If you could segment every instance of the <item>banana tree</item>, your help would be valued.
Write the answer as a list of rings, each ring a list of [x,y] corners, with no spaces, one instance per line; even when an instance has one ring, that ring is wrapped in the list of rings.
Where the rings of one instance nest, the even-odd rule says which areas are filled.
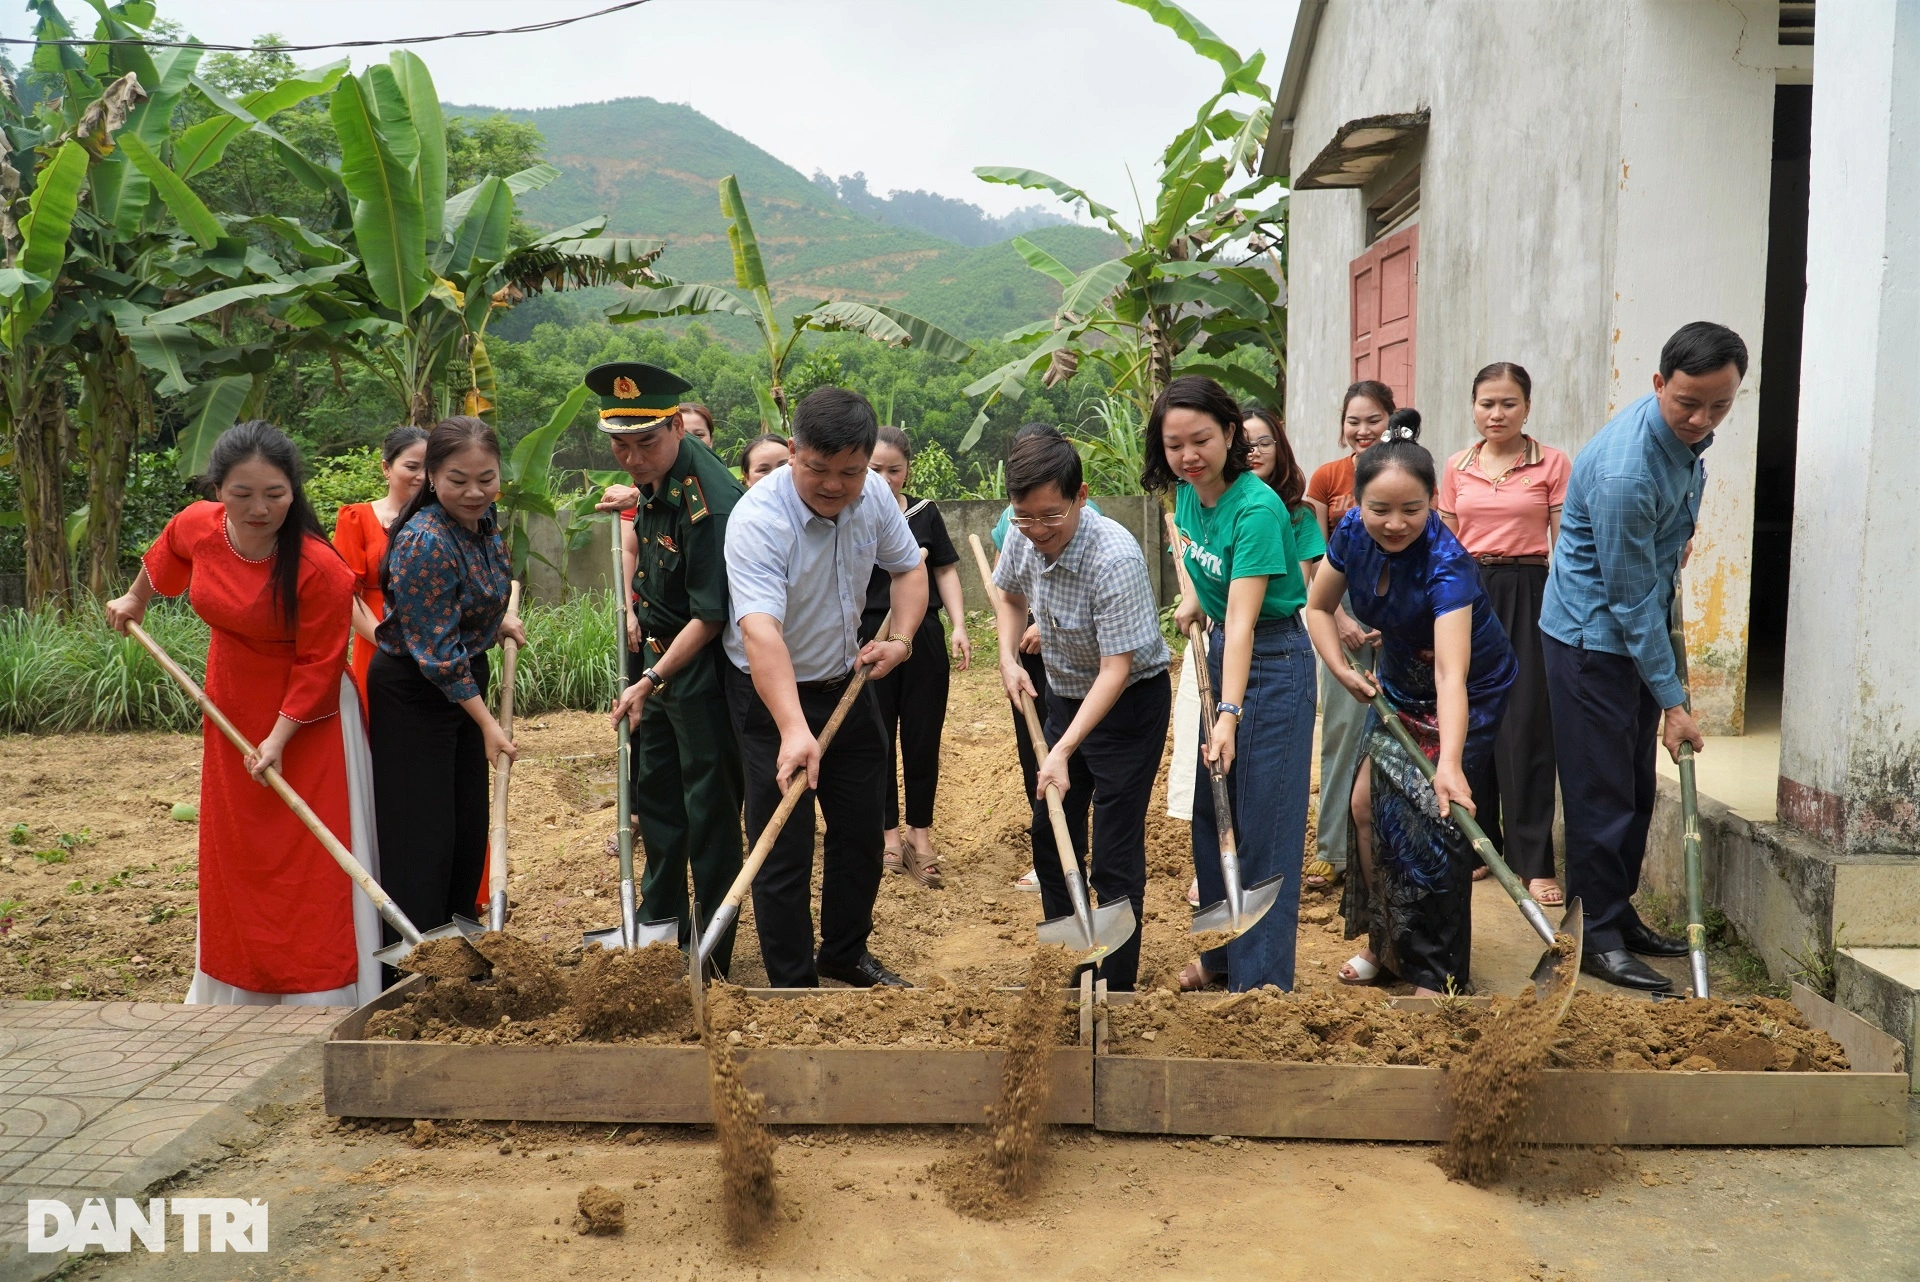
[[[649,286],[607,309],[608,320],[618,323],[682,316],[729,314],[745,317],[754,324],[764,346],[770,375],[769,382],[754,384],[764,430],[785,431],[791,415],[784,375],[803,332],[855,332],[894,347],[916,347],[960,364],[974,354],[970,344],[928,321],[897,309],[847,300],[825,300],[789,317],[784,327],[776,313],[760,249],[736,176],[728,175],[719,184],[721,211],[726,220],[736,288],[679,282],[660,275],[640,283]]]
[[[1176,373],[1203,373],[1246,395],[1273,404],[1281,403],[1285,362],[1284,250],[1287,198],[1269,193],[1280,180],[1257,174],[1258,151],[1270,124],[1272,92],[1260,81],[1264,53],[1245,59],[1191,15],[1168,0],[1121,0],[1146,12],[1223,70],[1221,85],[1162,153],[1160,179],[1151,217],[1143,210],[1136,228],[1081,189],[1037,170],[984,166],[973,171],[985,181],[1048,192],[1098,221],[1123,242],[1126,252],[1077,274],[1023,237],[1012,242],[1029,266],[1061,284],[1063,300],[1053,319],[1005,335],[1025,350],[965,389],[967,395],[985,398],[959,448],[976,444],[996,403],[1019,399],[1036,369],[1048,386],[1073,375],[1084,360],[1104,367],[1107,383],[1143,413]],[[1247,346],[1262,349],[1269,374],[1227,358]]]

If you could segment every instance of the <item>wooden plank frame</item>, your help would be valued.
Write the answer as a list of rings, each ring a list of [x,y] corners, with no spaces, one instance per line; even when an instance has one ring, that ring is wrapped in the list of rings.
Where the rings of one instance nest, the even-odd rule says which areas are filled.
[[[1542,1143],[1643,1145],[1900,1145],[1906,1141],[1909,1086],[1896,1040],[1796,984],[1792,999],[1810,1023],[1841,1042],[1855,1068],[1849,1073],[1544,1071],[1537,1102],[1521,1129],[1523,1139]],[[1131,1001],[1131,994],[1106,994],[1102,985],[1096,996],[1095,1128],[1130,1133],[1400,1141],[1444,1141],[1452,1114],[1442,1069],[1423,1067],[1301,1064],[1124,1056],[1106,1054],[1106,1005]],[[1394,999],[1397,1006],[1431,1005],[1433,999]]]
[[[487,1046],[363,1039],[366,1023],[374,1013],[399,1005],[420,979],[412,976],[339,1022],[322,1049],[326,1112],[334,1116],[617,1123],[711,1123],[706,1051],[699,1046],[575,1043],[556,1046]],[[1003,1050],[896,1047],[768,1047],[744,1052],[740,1061],[746,1085],[765,1096],[763,1120],[777,1124],[973,1124],[983,1122],[1000,1086]],[[1049,1123],[1086,1124],[1093,1122],[1092,984],[1085,976],[1078,994],[1062,994],[1080,1005],[1080,1044],[1053,1050]],[[817,996],[821,990],[749,990],[763,999]],[[848,1001],[866,993],[849,989]]]

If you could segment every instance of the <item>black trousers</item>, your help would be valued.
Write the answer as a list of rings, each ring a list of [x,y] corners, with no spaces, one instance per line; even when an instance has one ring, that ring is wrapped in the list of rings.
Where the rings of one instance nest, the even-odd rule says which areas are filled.
[[[915,635],[910,659],[879,681],[870,682],[879,712],[887,756],[883,801],[884,829],[898,829],[901,820],[900,775],[904,772],[906,825],[924,829],[932,824],[938,782],[939,758],[951,680],[945,633],[939,612],[930,609]]]
[[[1522,879],[1555,877],[1552,831],[1556,771],[1552,716],[1538,621],[1547,575],[1546,566],[1502,565],[1481,567],[1480,574],[1494,611],[1506,630],[1519,666],[1490,757],[1469,781],[1476,803],[1478,822],[1513,870]]]
[[[489,769],[481,727],[411,662],[381,651],[375,653],[367,677],[368,727],[381,863],[381,885],[422,932],[448,923],[454,913],[471,914],[486,865],[489,818]],[[488,659],[483,653],[471,659],[473,677],[483,691],[488,679]],[[399,942],[391,926],[383,925],[384,942]]]
[[[817,987],[810,888],[815,838],[815,801],[827,823],[823,849],[819,960],[830,965],[853,966],[865,954],[872,927],[872,909],[882,875],[882,771],[885,755],[877,711],[870,692],[862,691],[821,761],[818,791],[806,793],[782,829],[753,885],[754,918],[771,987]],[[728,699],[744,762],[746,837],[751,848],[782,799],[774,777],[780,744],[779,730],[748,676],[729,662],[724,665]],[[828,689],[800,687],[798,694],[809,728],[818,736],[844,693],[844,685]]]
[[[1580,896],[1585,916],[1585,947],[1589,953],[1623,948],[1623,931],[1640,920],[1629,898],[1638,888],[1656,792],[1655,763],[1661,709],[1628,657],[1570,646],[1542,633],[1541,641],[1551,697],[1554,738],[1565,818],[1568,896]]]
[[[1012,707],[1017,750],[1021,765],[1026,797],[1031,805],[1036,793],[1039,758],[1029,734],[1025,717],[1017,707]],[[1044,864],[1057,870],[1058,860],[1057,847],[1043,803],[1033,808],[1029,831],[1035,869]],[[1036,710],[1044,724],[1047,714],[1049,691],[1044,664],[1039,654],[1019,653],[1019,661],[1031,680],[1037,693]]]
[[[1164,750],[1171,708],[1171,686],[1165,671],[1139,680],[1126,690],[1069,761],[1069,789],[1062,805],[1076,860],[1099,905],[1127,897],[1131,902],[1136,923],[1144,923],[1143,900],[1146,878],[1144,825],[1153,785]],[[1069,914],[1073,910],[1058,856],[1042,859],[1036,850],[1035,867],[1047,920]],[[1138,926],[1127,942],[1101,962],[1101,973],[1112,991],[1132,991],[1139,971],[1140,932]],[[1049,691],[1045,729],[1050,741],[1057,741],[1078,712],[1082,703]],[[1035,800],[1035,827],[1049,825],[1045,801]],[[1088,824],[1091,810],[1093,839],[1090,860]]]

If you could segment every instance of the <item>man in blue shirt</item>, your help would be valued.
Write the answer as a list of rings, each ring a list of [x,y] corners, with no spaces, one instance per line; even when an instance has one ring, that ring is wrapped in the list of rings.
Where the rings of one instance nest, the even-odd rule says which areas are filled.
[[[1658,934],[1642,923],[1629,898],[1637,890],[1655,798],[1655,737],[1677,759],[1680,743],[1705,746],[1689,711],[1668,634],[1669,612],[1699,512],[1706,474],[1702,456],[1734,402],[1748,365],[1748,350],[1738,334],[1712,322],[1694,322],[1677,331],[1663,348],[1652,392],[1624,409],[1580,452],[1573,466],[1540,617],[1565,821],[1568,894],[1580,896],[1586,917],[1583,970],[1615,984],[1647,990],[1668,989],[1671,981],[1635,956],[1684,956],[1686,941]]]
[[[804,774],[811,789],[782,828],[753,886],[755,922],[772,987],[815,987],[822,976],[859,986],[908,986],[867,951],[873,905],[882,876],[884,745],[870,687],[851,710],[824,754],[816,738],[835,709],[857,664],[869,664],[876,680],[906,661],[927,604],[927,575],[920,572],[920,549],[885,480],[869,469],[879,426],[868,400],[854,392],[828,386],[809,394],[795,410],[789,467],[778,469],[745,493],[730,515],[725,549],[731,615],[722,640],[729,660],[728,695],[744,760],[746,834],[756,843],[792,778]],[[890,573],[892,619],[886,635],[861,646],[856,635],[874,567]],[[820,943],[816,960],[810,904],[815,794],[827,824],[822,867]]]

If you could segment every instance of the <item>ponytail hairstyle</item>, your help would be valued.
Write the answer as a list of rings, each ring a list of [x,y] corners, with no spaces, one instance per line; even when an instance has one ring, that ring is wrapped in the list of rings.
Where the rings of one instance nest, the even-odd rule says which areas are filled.
[[[1527,371],[1517,363],[1506,361],[1496,361],[1484,367],[1475,374],[1471,389],[1471,396],[1477,397],[1478,388],[1485,383],[1501,379],[1511,380],[1520,389],[1523,402],[1531,405],[1532,381]]]
[[[493,455],[497,461],[501,459],[501,448],[493,428],[477,417],[461,415],[441,419],[426,436],[427,447],[424,463],[425,478],[421,486],[389,527],[387,551],[382,560],[379,577],[382,593],[389,591],[394,546],[400,533],[417,514],[429,505],[439,505],[432,479],[434,472],[443,468],[452,456],[471,445],[477,445]]]
[[[879,428],[877,434],[876,449],[878,444],[887,444],[897,449],[902,455],[904,460],[910,464],[914,455],[914,450],[906,431],[897,426],[887,425]]]
[[[744,474],[748,468],[752,454],[761,446],[769,444],[777,445],[783,453],[789,450],[789,441],[787,437],[772,433],[762,433],[742,446],[737,457],[737,467]]]
[[[1290,512],[1297,510],[1303,500],[1307,479],[1298,462],[1279,416],[1263,406],[1253,402],[1242,406],[1243,419],[1249,432],[1255,419],[1268,426],[1275,440],[1275,466],[1269,485],[1283,501]]]
[[[393,428],[383,439],[381,447],[382,462],[390,467],[402,453],[413,446],[428,439],[428,431],[410,423]]]
[[[1377,443],[1361,452],[1355,459],[1354,493],[1356,501],[1371,481],[1390,468],[1402,469],[1421,482],[1430,499],[1437,491],[1437,474],[1432,454],[1418,443],[1421,421],[1421,414],[1411,407],[1394,411]]]
[[[237,424],[222,434],[211,449],[204,480],[215,494],[236,465],[258,458],[280,471],[286,478],[291,492],[291,503],[276,536],[274,559],[270,572],[274,602],[283,625],[292,633],[298,625],[298,593],[304,546],[309,535],[333,550],[304,490],[304,466],[296,445],[283,433],[265,421],[256,419]]]
[[[1351,402],[1357,398],[1369,400],[1390,416],[1396,412],[1397,407],[1393,391],[1389,386],[1380,381],[1368,379],[1351,383],[1341,401],[1339,436],[1340,444],[1345,445],[1344,419]]]
[[[1185,375],[1173,380],[1160,394],[1153,405],[1145,431],[1142,485],[1149,492],[1170,489],[1180,481],[1166,460],[1163,430],[1167,411],[1177,408],[1190,409],[1212,418],[1226,437],[1227,454],[1223,471],[1224,479],[1229,483],[1251,467],[1244,421],[1240,407],[1218,382],[1205,376]]]

